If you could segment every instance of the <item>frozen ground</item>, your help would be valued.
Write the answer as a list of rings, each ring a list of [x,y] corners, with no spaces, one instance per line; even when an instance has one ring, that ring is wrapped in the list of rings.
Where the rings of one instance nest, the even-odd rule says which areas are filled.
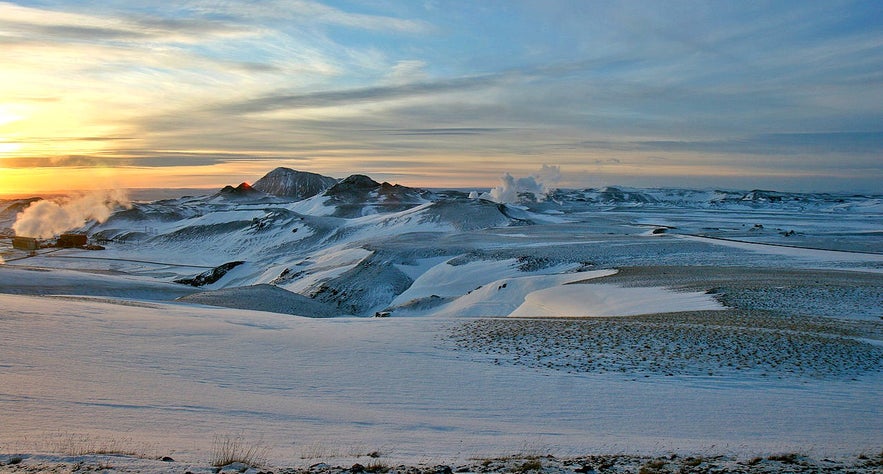
[[[571,338],[548,338],[562,324],[581,324],[575,321],[555,322],[481,320],[465,322],[443,319],[349,318],[322,320],[236,310],[208,309],[158,303],[125,306],[99,301],[4,295],[1,343],[5,353],[0,377],[3,451],[30,452],[41,449],[54,433],[90,433],[103,438],[117,433],[132,438],[133,449],[197,460],[208,452],[215,435],[243,434],[268,446],[274,459],[298,462],[305,452],[321,444],[330,454],[361,449],[387,453],[387,458],[408,461],[461,459],[519,452],[527,444],[562,454],[601,452],[764,453],[807,450],[826,455],[871,452],[881,445],[879,346],[865,344],[855,350],[845,339],[829,352],[859,358],[876,356],[876,368],[852,361],[819,362],[808,369],[848,367],[846,374],[813,371],[782,378],[787,369],[770,367],[772,377],[762,377],[758,367],[716,375],[700,374],[687,355],[658,359],[650,363],[687,362],[674,378],[652,368],[622,371],[610,364],[602,370],[561,370],[574,347]],[[555,341],[556,347],[539,344],[511,346],[493,338],[478,352],[457,350],[464,342],[486,337],[489,329],[504,323],[519,330],[502,331],[506,339],[525,337]],[[609,341],[622,358],[636,335],[607,330],[601,337],[619,337],[621,346]],[[497,363],[501,356],[486,353],[502,346],[529,363]],[[820,330],[812,328],[777,328],[809,336]],[[873,332],[851,332],[849,336],[880,340]],[[721,366],[720,356],[697,367]],[[648,343],[668,340],[666,335],[657,333]],[[749,345],[777,344],[765,338]],[[652,335],[653,325],[642,329]]]
[[[731,472],[837,467],[872,473],[883,444],[883,241],[879,198],[808,196],[771,198],[766,193],[732,197],[681,191],[559,192],[549,201],[512,206],[388,187],[381,199],[369,192],[355,201],[338,192],[293,203],[270,197],[228,199],[221,195],[142,204],[82,230],[105,239],[106,251],[40,250],[36,256],[0,246],[0,446],[2,469],[13,470],[44,462],[55,467],[102,461],[75,457],[107,451],[176,459],[173,465],[110,458],[119,470],[207,469],[217,437],[238,437],[259,448],[275,466],[308,466],[313,464],[458,465],[473,471],[515,469],[539,454],[557,456],[542,466],[552,472],[601,467],[607,461],[577,456],[616,453],[624,471],[662,460],[672,470],[700,466],[711,458]],[[174,283],[204,272],[218,277],[201,288]],[[386,204],[397,191],[414,198],[413,204]],[[474,461],[520,453],[499,465]],[[797,452],[811,457],[771,459],[767,456]],[[211,268],[241,260],[224,274]],[[7,464],[15,453],[25,453],[20,464]],[[74,457],[35,456],[49,451]],[[704,456],[693,466],[688,456]]]

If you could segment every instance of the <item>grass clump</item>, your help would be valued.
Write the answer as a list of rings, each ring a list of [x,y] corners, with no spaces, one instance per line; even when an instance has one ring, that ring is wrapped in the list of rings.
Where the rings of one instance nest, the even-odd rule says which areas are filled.
[[[768,460],[773,461],[780,462],[784,464],[797,464],[799,459],[800,455],[796,453],[786,453],[784,454],[771,455],[767,457]]]
[[[864,465],[870,467],[883,467],[883,450],[880,453],[872,457],[864,454],[858,456],[858,459],[864,461]]]
[[[521,473],[525,473],[533,471],[537,472],[543,470],[542,462],[537,458],[532,458],[534,459],[529,459],[515,468],[512,472]]]
[[[213,443],[211,464],[216,467],[226,466],[235,463],[239,463],[254,467],[262,465],[266,462],[267,448],[263,446],[259,443],[249,442],[241,435],[232,436],[227,434],[226,436],[215,436]]]
[[[364,469],[367,472],[372,473],[376,473],[380,474],[388,472],[390,469],[390,467],[384,463],[380,461],[375,461],[366,465]]]
[[[142,457],[147,457],[145,453],[134,448],[135,442],[129,438],[106,438],[89,434],[61,433],[54,433],[48,436],[46,443],[50,452],[73,456],[96,455],[118,455]]]
[[[664,460],[658,459],[649,461],[639,468],[639,474],[657,474],[665,471],[663,469],[668,463]]]

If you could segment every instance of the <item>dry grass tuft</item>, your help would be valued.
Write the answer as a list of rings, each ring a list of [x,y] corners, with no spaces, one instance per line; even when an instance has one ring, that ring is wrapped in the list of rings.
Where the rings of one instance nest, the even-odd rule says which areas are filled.
[[[149,457],[144,451],[135,448],[135,443],[132,439],[115,437],[108,438],[87,434],[61,433],[54,433],[47,436],[46,445],[49,452],[57,453],[72,456],[97,455],[121,455],[141,457]]]
[[[268,448],[259,443],[251,442],[247,440],[241,435],[227,435],[223,436],[215,436],[213,443],[211,464],[216,467],[226,466],[233,463],[240,463],[254,467],[262,465],[266,463]]]

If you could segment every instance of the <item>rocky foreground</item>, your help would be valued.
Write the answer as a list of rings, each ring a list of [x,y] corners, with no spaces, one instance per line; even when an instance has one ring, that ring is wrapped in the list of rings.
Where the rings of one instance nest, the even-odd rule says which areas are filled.
[[[867,474],[883,472],[883,452],[872,455],[860,455],[847,459],[816,459],[794,453],[744,459],[725,456],[699,456],[683,457],[675,455],[655,457],[628,455],[605,455],[559,458],[552,456],[516,456],[487,459],[474,459],[465,464],[447,465],[442,464],[400,465],[387,464],[382,458],[370,458],[369,462],[353,464],[347,467],[318,463],[305,467],[278,467],[254,466],[240,462],[233,462],[223,466],[197,465],[178,462],[170,458],[154,459],[112,455],[97,455],[70,457],[35,455],[0,455],[0,472],[31,473],[82,473],[91,472],[114,473],[167,473],[217,474],[221,473],[272,474],[442,474],[465,473],[636,473],[643,474],[666,473],[844,473]]]

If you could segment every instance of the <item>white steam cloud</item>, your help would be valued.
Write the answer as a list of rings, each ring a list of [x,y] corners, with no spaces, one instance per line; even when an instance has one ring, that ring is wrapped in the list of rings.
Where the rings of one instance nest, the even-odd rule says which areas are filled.
[[[115,210],[120,207],[131,208],[131,203],[123,190],[104,190],[76,196],[69,197],[56,201],[43,200],[34,202],[17,215],[16,222],[12,225],[16,235],[21,236],[40,238],[48,238],[83,226],[88,222],[93,220],[100,223],[106,221]]]
[[[500,203],[515,203],[519,201],[519,193],[526,193],[533,194],[537,200],[543,200],[550,191],[554,190],[561,178],[561,173],[560,166],[544,164],[538,172],[530,176],[517,179],[507,172],[500,179],[500,184],[481,197]]]

